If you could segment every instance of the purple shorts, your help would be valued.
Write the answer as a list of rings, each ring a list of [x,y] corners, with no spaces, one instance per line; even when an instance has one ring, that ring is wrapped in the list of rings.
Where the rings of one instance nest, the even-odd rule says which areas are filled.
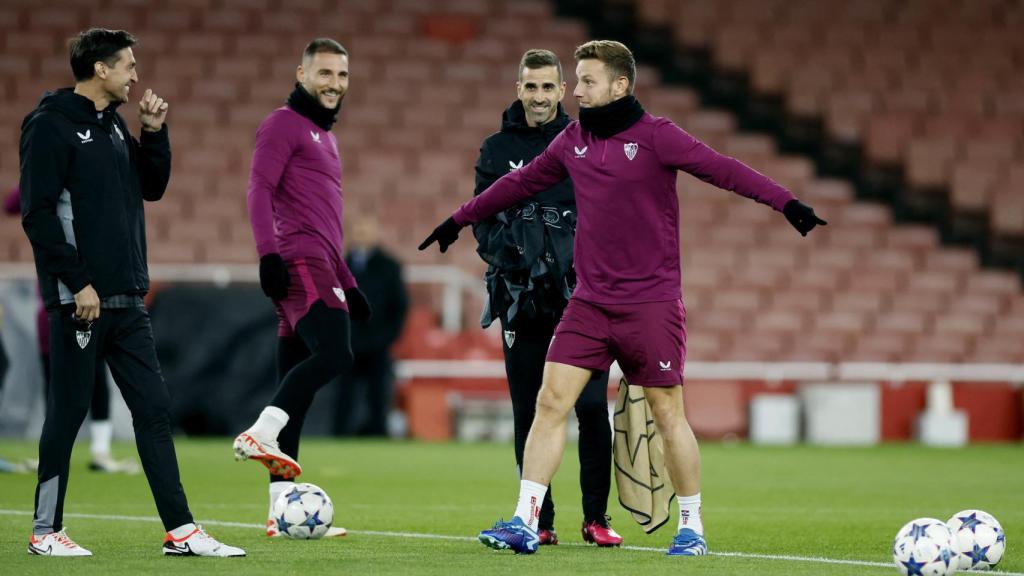
[[[667,387],[682,384],[685,355],[685,310],[681,300],[632,304],[598,304],[571,298],[556,329],[546,359],[550,361],[595,370],[607,370],[613,360],[617,360],[629,384],[647,387]]]
[[[290,279],[286,297],[282,300],[274,302],[279,322],[278,337],[291,337],[296,335],[295,328],[298,322],[307,315],[311,307],[317,300],[321,300],[330,308],[348,310],[344,292],[336,269],[325,259],[303,257],[286,261]]]

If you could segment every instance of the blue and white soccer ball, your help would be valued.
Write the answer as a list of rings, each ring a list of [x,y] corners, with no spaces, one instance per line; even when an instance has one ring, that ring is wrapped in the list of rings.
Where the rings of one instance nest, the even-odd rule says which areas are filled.
[[[318,539],[324,536],[333,522],[334,510],[332,501],[322,489],[315,485],[307,483],[297,483],[279,495],[274,504],[272,513],[281,534],[294,539]]]
[[[1003,557],[1006,548],[1005,535],[1000,523],[991,515],[981,510],[967,509],[954,514],[947,523],[954,536],[954,546],[958,556],[960,570],[988,570],[995,567]]]
[[[901,528],[896,536],[893,547],[893,560],[899,572],[904,576],[949,576],[957,570],[958,562],[953,541],[953,533],[943,521],[932,518],[919,518],[909,522]]]

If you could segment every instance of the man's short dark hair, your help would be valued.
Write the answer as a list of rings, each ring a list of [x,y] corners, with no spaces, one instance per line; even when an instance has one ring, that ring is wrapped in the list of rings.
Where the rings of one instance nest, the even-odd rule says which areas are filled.
[[[551,51],[542,49],[530,49],[525,52],[521,59],[517,73],[517,79],[522,80],[522,72],[524,68],[534,70],[546,67],[552,66],[556,68],[558,72],[558,77],[561,82],[563,77],[562,66],[556,54]]]
[[[136,44],[136,39],[128,32],[121,30],[112,30],[100,28],[93,28],[79,33],[77,37],[71,39],[69,46],[71,68],[76,82],[90,80],[95,74],[95,63],[101,61],[112,67],[118,62],[118,53],[122,50]]]
[[[305,47],[303,54],[303,61],[310,59],[317,53],[328,53],[348,56],[348,51],[338,42],[330,38],[322,37],[313,40]]]
[[[577,61],[585,59],[595,59],[604,63],[611,75],[613,81],[618,77],[625,77],[629,84],[627,92],[632,95],[636,76],[636,65],[634,57],[630,49],[620,42],[608,40],[593,40],[577,47],[574,56]]]

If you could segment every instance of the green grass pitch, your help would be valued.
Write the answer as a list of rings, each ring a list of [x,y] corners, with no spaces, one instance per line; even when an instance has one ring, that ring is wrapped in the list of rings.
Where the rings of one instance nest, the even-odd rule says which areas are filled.
[[[31,557],[26,551],[35,478],[29,475],[0,475],[0,574],[104,574],[192,573],[203,574],[563,574],[812,575],[896,574],[889,555],[893,536],[906,521],[923,515],[945,519],[962,508],[983,508],[998,517],[1007,533],[1008,550],[999,571],[1024,575],[1024,445],[976,446],[957,450],[929,449],[910,444],[863,448],[764,448],[744,444],[702,444],[704,518],[712,555],[701,558],[668,558],[663,553],[673,535],[674,523],[646,536],[612,497],[609,509],[615,527],[626,539],[622,550],[583,546],[579,534],[581,515],[575,446],[570,445],[554,485],[556,528],[563,543],[528,557],[492,551],[475,542],[476,533],[513,510],[518,487],[511,445],[309,440],[302,445],[303,480],[322,486],[335,500],[336,523],[350,530],[348,538],[307,542],[265,538],[261,527],[267,516],[266,476],[259,464],[233,462],[230,439],[177,440],[183,482],[196,520],[217,538],[248,550],[244,559],[163,558],[159,552],[163,535],[144,477],[99,475],[86,470],[87,445],[76,446],[64,520],[70,535],[96,555],[91,558],[65,559]],[[36,455],[34,442],[2,441],[0,455],[12,460]],[[117,445],[118,456],[134,455],[133,446]]]

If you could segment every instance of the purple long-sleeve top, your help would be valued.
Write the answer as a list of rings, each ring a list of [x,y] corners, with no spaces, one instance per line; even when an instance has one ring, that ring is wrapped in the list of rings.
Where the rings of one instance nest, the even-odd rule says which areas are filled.
[[[791,192],[736,159],[719,154],[665,118],[646,114],[628,129],[607,139],[598,138],[573,121],[541,154],[523,168],[508,173],[481,194],[460,207],[452,216],[459,225],[469,225],[504,210],[570,176],[574,184],[578,214],[574,261],[578,282],[573,297],[600,304],[657,302],[681,299],[678,196],[676,190],[676,172],[681,169],[704,181],[768,205],[781,212],[786,203],[794,198]]]
[[[355,287],[356,283],[343,258],[343,219],[342,167],[335,137],[331,132],[323,130],[306,117],[286,106],[275,110],[262,122],[257,131],[247,195],[248,210],[259,257],[274,253],[280,254],[286,261],[302,257],[320,258],[329,261],[337,271],[343,290]]]

